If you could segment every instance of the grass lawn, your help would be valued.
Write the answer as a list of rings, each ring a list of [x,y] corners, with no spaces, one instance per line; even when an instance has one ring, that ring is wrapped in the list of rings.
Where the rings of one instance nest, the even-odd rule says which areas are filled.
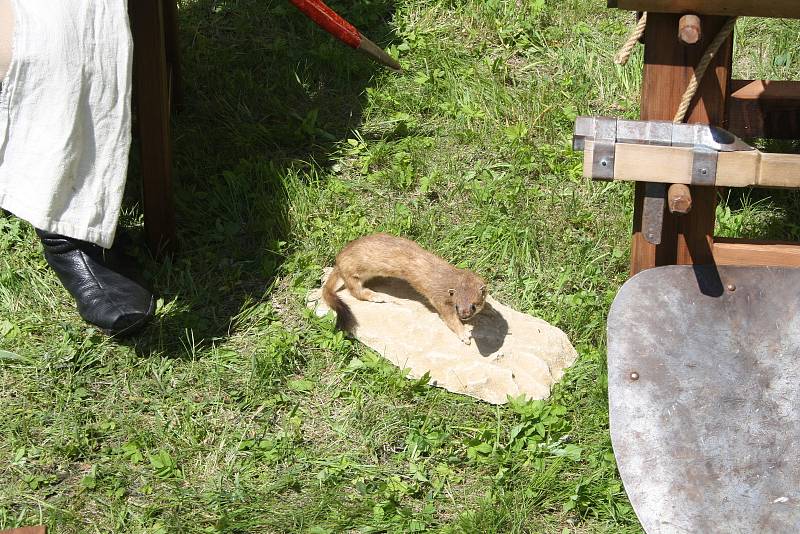
[[[578,113],[637,117],[641,49],[626,68],[614,66],[611,58],[629,30],[630,14],[605,9],[605,1],[373,0],[330,3],[367,35],[399,57],[407,71],[402,76],[385,71],[317,29],[285,0],[182,0],[180,15],[186,101],[174,124],[177,213],[181,251],[171,260],[156,261],[142,248],[137,167],[133,161],[121,236],[160,298],[157,320],[140,337],[115,343],[81,322],[69,297],[45,263],[31,226],[8,215],[0,218],[0,529],[44,522],[55,532],[441,532],[641,533],[618,476],[609,438],[605,362],[605,314],[626,277],[633,188],[625,184],[590,182],[580,177],[580,156],[570,150],[572,124]],[[516,402],[494,407],[404,378],[404,373],[334,330],[332,318],[317,319],[304,308],[304,297],[345,242],[375,230],[400,234],[485,277],[497,299],[565,329],[581,355],[547,402]],[[736,190],[722,199],[718,214],[721,234],[800,239],[800,196]],[[800,78],[797,23],[749,19],[738,26],[737,77]]]

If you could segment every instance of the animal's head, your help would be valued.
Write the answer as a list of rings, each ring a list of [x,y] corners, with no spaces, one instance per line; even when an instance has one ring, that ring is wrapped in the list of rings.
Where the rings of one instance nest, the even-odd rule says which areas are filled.
[[[460,320],[465,321],[470,319],[482,310],[485,303],[487,293],[487,289],[485,281],[475,275],[461,277],[456,285],[448,290],[452,302]]]

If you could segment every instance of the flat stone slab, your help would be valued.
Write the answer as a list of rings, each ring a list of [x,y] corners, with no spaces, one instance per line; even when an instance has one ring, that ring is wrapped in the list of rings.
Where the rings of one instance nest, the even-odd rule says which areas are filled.
[[[419,378],[429,371],[432,384],[452,392],[467,395],[494,404],[505,404],[509,397],[524,395],[531,399],[545,399],[549,397],[551,386],[561,378],[565,369],[577,359],[577,353],[564,332],[542,320],[513,310],[488,296],[484,310],[471,321],[473,339],[470,345],[464,344],[443,322],[425,299],[403,281],[383,278],[367,285],[375,291],[393,296],[397,303],[376,303],[357,300],[344,288],[339,291],[340,298],[351,307],[358,324],[351,334],[401,369],[410,369],[409,378]],[[321,289],[314,289],[307,296],[308,305],[321,317],[331,311],[321,298]],[[323,285],[331,270],[327,268],[322,281]]]

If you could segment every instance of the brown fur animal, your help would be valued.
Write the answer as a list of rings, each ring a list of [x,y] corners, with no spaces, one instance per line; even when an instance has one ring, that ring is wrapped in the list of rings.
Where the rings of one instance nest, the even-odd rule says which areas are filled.
[[[473,272],[455,267],[439,257],[427,251],[414,242],[400,237],[380,233],[365,236],[349,243],[341,250],[336,259],[334,268],[322,290],[323,299],[337,315],[337,328],[351,330],[356,324],[352,311],[336,294],[341,280],[355,298],[366,301],[385,302],[392,298],[374,292],[363,285],[371,279],[378,277],[390,277],[404,280],[430,302],[446,325],[466,344],[471,344],[471,331],[461,322],[468,320],[480,312],[485,303],[486,291],[486,282]]]

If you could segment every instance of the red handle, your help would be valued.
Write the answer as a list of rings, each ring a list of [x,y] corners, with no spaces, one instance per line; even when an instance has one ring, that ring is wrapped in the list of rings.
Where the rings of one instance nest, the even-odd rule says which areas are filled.
[[[357,48],[361,45],[362,37],[356,28],[332,10],[320,0],[289,0],[294,5],[321,27],[334,36],[348,45],[353,48]]]

